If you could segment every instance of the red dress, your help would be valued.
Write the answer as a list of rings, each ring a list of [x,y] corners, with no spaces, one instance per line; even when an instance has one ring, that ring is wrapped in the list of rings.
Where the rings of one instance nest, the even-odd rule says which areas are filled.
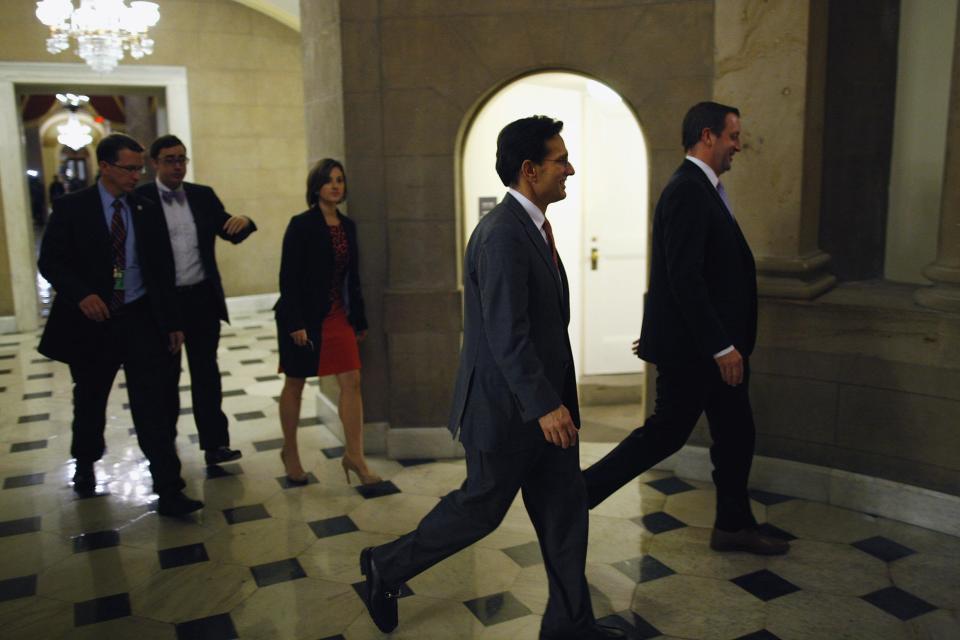
[[[335,266],[330,293],[331,307],[322,324],[318,376],[325,376],[360,369],[361,365],[356,332],[348,320],[342,297],[342,289],[350,258],[350,252],[346,233],[341,225],[328,227],[335,256]]]

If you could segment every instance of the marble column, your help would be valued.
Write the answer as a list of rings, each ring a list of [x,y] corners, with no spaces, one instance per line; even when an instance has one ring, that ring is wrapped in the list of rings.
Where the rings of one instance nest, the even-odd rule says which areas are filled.
[[[149,146],[157,136],[157,123],[156,114],[151,111],[150,96],[137,94],[129,95],[123,97],[124,102],[126,125],[126,133],[138,141],[149,151]],[[143,182],[154,181],[154,171],[149,162],[144,162],[147,173],[143,178]]]
[[[715,3],[715,63],[714,100],[741,109],[743,151],[734,160],[732,171],[723,178],[741,226],[757,258],[760,295],[810,300],[830,289],[837,279],[825,270],[831,258],[817,247],[821,196],[822,148],[827,27],[827,9],[825,0],[806,0],[795,2],[762,2],[758,0],[727,0]]]
[[[926,277],[933,281],[933,286],[918,289],[915,294],[915,301],[923,306],[946,311],[960,312],[960,158],[956,152],[960,147],[960,13],[958,13],[955,35],[945,158],[941,203],[938,248],[936,260],[922,271]]]

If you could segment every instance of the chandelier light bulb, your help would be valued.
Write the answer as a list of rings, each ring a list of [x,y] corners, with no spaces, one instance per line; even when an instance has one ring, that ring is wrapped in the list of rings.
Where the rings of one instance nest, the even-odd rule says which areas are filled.
[[[147,36],[148,29],[156,25],[160,17],[157,3],[135,0],[128,6],[125,0],[80,0],[79,7],[75,8],[72,0],[41,0],[36,3],[36,15],[39,21],[50,28],[50,36],[46,42],[48,53],[57,54],[69,48],[71,39],[75,40],[77,53],[93,69],[102,73],[112,71],[124,57],[124,52],[129,50],[131,57],[138,59],[153,52],[154,41]]]
[[[58,131],[58,135],[57,139],[59,143],[69,147],[75,151],[79,151],[91,143],[93,139],[90,133],[92,128],[81,123],[75,113],[70,113],[66,123],[57,127]]]

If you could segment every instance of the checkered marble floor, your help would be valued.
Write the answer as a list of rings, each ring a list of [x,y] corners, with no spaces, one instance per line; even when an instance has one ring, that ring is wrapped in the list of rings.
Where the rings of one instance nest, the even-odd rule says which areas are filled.
[[[371,467],[387,480],[367,489],[346,484],[339,464],[340,444],[312,413],[313,403],[307,399],[300,433],[302,457],[312,476],[309,486],[287,487],[282,476],[276,397],[279,392],[272,319],[266,313],[236,319],[224,332],[220,356],[233,444],[244,452],[241,461],[206,470],[188,408],[181,419],[178,444],[189,494],[207,502],[200,514],[183,520],[157,517],[144,461],[133,436],[121,374],[111,399],[107,431],[109,453],[97,466],[99,496],[79,500],[69,488],[70,381],[66,367],[36,354],[36,334],[0,335],[0,635],[4,638],[164,638],[363,639],[380,637],[357,595],[359,550],[407,531],[466,474],[463,461],[399,461],[371,458]],[[791,553],[778,559],[711,552],[707,546],[713,514],[712,486],[652,470],[592,511],[587,575],[597,616],[630,631],[632,638],[741,639],[960,639],[960,539],[865,514],[760,491],[753,492],[754,510],[767,532],[792,540]],[[535,638],[547,594],[544,567],[530,522],[518,501],[495,533],[409,582],[401,599],[398,638]],[[585,427],[627,414],[614,408],[586,409]],[[584,466],[603,455],[612,444],[586,441],[581,447]],[[182,403],[189,408],[189,378],[183,377]]]

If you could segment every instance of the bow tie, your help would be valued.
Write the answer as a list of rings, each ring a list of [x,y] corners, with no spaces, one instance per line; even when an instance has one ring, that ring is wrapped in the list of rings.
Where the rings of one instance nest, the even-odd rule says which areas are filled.
[[[174,200],[181,205],[185,204],[186,198],[184,191],[180,190],[175,191],[161,191],[161,197],[163,201],[168,204],[172,204]]]

